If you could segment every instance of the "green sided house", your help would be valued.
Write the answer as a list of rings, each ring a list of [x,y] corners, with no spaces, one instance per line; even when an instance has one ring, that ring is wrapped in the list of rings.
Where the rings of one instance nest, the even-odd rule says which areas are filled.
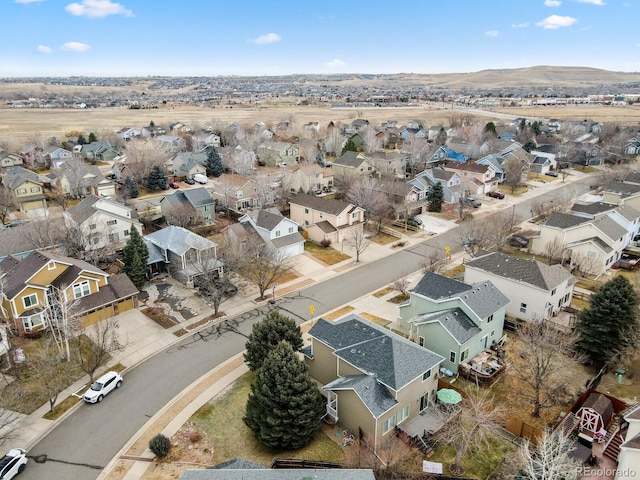
[[[410,291],[410,299],[399,307],[399,315],[402,327],[408,331],[410,340],[444,357],[443,367],[456,374],[459,364],[470,362],[502,337],[505,314],[509,299],[503,294],[488,280],[475,283],[471,285],[430,272],[423,276],[414,289]]]
[[[411,435],[417,434],[422,437],[426,427],[412,424],[414,419],[423,420],[426,411],[433,408],[438,384],[438,370],[444,358],[386,329],[352,314],[335,322],[319,319],[310,330],[311,344],[302,350],[311,375],[321,386],[327,398],[326,417],[357,435],[367,438],[375,450],[379,449],[387,436],[392,435],[396,426],[404,430],[411,425],[414,430]]]

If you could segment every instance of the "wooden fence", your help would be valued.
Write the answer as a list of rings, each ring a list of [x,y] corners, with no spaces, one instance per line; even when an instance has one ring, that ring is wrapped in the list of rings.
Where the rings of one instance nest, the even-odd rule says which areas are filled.
[[[517,418],[509,418],[504,425],[505,429],[514,435],[524,438],[528,440],[534,444],[537,444],[538,439],[542,436],[543,432],[539,427],[535,427],[526,423],[521,420]]]

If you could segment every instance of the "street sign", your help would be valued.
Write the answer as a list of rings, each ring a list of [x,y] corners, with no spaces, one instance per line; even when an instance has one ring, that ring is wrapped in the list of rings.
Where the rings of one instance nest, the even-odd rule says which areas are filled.
[[[446,255],[450,255],[451,253],[451,249],[448,245],[447,247],[446,245],[445,250]]]
[[[310,313],[313,317],[315,310],[315,309],[314,305],[310,305],[309,308]]]

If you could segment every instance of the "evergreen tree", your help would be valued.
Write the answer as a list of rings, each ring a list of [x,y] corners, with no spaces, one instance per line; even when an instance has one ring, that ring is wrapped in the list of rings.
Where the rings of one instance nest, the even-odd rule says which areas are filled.
[[[441,212],[444,196],[444,192],[441,183],[437,182],[429,189],[427,194],[428,208],[428,212]]]
[[[156,165],[151,170],[147,179],[147,187],[152,191],[162,190],[166,188],[167,184],[167,180],[166,176],[164,172],[160,166]]]
[[[137,198],[139,195],[139,191],[138,186],[131,176],[127,176],[124,182],[123,188],[127,198]]]
[[[97,136],[92,132],[91,131],[88,137],[88,142],[91,143],[96,142],[97,140]]]
[[[246,344],[246,352],[244,355],[244,359],[250,370],[257,371],[262,365],[268,355],[277,345],[283,341],[287,341],[296,352],[303,347],[303,342],[300,328],[293,319],[282,315],[276,310],[272,310],[259,322],[253,325],[252,331]]]
[[[441,146],[446,144],[447,140],[447,135],[446,130],[442,127],[441,127],[434,141],[435,145],[437,145]]]
[[[220,177],[224,172],[224,167],[220,156],[215,147],[212,146],[207,156],[205,165],[207,176]]]
[[[488,137],[497,137],[498,135],[496,129],[496,127],[494,122],[488,122],[485,126],[483,130],[483,133]]]
[[[534,140],[528,140],[523,146],[522,148],[528,153],[529,153],[538,146],[536,144]]]
[[[541,135],[542,131],[540,123],[541,122],[535,121],[531,124],[531,128],[534,134],[534,135],[538,136]]]
[[[129,237],[123,251],[123,258],[124,266],[123,270],[134,284],[139,289],[143,286],[146,280],[146,267],[149,254],[148,249],[142,237],[136,228],[132,224]]]
[[[639,329],[637,311],[637,295],[632,284],[621,274],[606,283],[590,296],[590,306],[580,311],[576,328],[580,335],[578,346],[588,357],[595,366],[600,367],[609,365],[624,353],[637,346]]]
[[[77,144],[79,145],[83,145],[87,144],[87,141],[84,136],[80,135],[77,140]]]
[[[341,152],[341,154],[342,156],[345,152],[350,151],[357,152],[357,147],[352,139],[349,139],[343,148]]]
[[[299,360],[292,346],[286,342],[281,342],[266,358],[263,365],[258,371],[247,401],[245,416],[242,420],[254,434],[257,441],[273,450],[282,450],[299,449],[309,444],[321,426],[321,419],[325,411],[325,402],[315,383],[309,374],[307,366]]]

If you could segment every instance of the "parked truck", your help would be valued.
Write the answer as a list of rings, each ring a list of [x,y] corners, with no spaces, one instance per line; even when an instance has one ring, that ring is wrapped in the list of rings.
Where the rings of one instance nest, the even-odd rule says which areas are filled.
[[[208,182],[208,178],[206,175],[202,174],[194,174],[192,178],[197,182],[201,184],[205,184]]]

